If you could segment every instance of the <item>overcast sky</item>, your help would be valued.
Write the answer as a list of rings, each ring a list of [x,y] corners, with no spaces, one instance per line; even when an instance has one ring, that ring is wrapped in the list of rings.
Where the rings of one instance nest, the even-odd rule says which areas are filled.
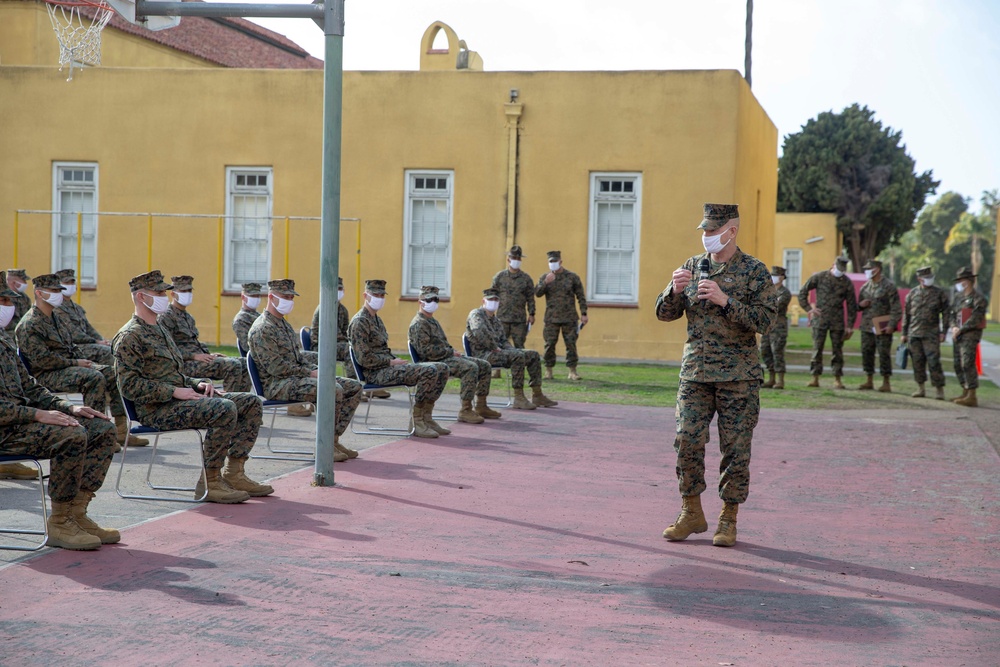
[[[952,189],[978,202],[982,190],[1000,188],[1000,0],[754,0],[752,89],[778,129],[780,154],[782,139],[824,110],[840,110],[855,102],[869,106],[883,123],[901,131],[908,150],[920,171],[930,169],[941,183],[938,194]],[[347,0],[344,64],[346,70],[418,70],[419,46],[423,31],[437,19],[446,23],[481,56],[487,71],[524,70],[608,70],[743,69],[746,0],[504,0]],[[324,57],[323,32],[310,20],[263,19],[258,22],[288,36],[318,57]]]

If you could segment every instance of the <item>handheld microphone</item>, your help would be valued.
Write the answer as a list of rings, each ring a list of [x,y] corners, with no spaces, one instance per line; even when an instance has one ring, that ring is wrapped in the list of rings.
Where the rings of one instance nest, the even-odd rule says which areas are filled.
[[[711,266],[708,258],[704,257],[699,261],[698,268],[699,275],[698,280],[699,281],[708,279],[710,274]],[[702,300],[702,306],[707,305],[708,300]]]

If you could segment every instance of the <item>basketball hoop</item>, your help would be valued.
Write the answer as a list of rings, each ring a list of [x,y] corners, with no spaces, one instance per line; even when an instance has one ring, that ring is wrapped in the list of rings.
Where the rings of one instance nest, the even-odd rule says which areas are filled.
[[[69,68],[68,81],[73,79],[73,67],[82,65],[98,67],[101,63],[101,33],[114,15],[112,8],[102,0],[45,0],[52,25],[60,46],[60,72],[67,64]]]

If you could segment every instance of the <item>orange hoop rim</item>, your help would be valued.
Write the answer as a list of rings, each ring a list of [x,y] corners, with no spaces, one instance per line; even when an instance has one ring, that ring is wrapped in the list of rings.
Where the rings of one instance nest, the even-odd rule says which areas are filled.
[[[75,7],[90,7],[100,9],[114,10],[108,3],[103,0],[43,0],[46,4],[58,6]]]

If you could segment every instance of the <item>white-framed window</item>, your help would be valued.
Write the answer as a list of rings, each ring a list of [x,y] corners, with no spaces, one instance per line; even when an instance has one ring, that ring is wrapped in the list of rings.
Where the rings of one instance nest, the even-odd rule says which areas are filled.
[[[783,249],[782,265],[786,268],[786,276],[785,285],[793,294],[797,294],[801,287],[802,281],[802,249]]]
[[[406,170],[405,175],[403,282],[401,296],[416,296],[424,285],[438,286],[442,296],[450,295],[452,232],[452,218],[454,195],[454,172],[450,170]]]
[[[638,303],[639,267],[639,248],[641,209],[641,173],[633,172],[618,173],[591,173],[590,191],[589,252],[587,283],[588,299],[598,302]]]
[[[239,291],[243,282],[266,282],[270,279],[271,243],[273,193],[273,173],[270,167],[226,167],[227,189],[225,236],[225,263],[224,282],[228,291]]]
[[[51,268],[52,272],[70,268],[76,271],[78,285],[92,287],[97,284],[98,176],[98,163],[66,162],[55,162],[53,166],[53,200]],[[80,221],[82,224],[82,243],[78,247],[77,236]],[[81,266],[77,266],[78,250],[81,256]]]

